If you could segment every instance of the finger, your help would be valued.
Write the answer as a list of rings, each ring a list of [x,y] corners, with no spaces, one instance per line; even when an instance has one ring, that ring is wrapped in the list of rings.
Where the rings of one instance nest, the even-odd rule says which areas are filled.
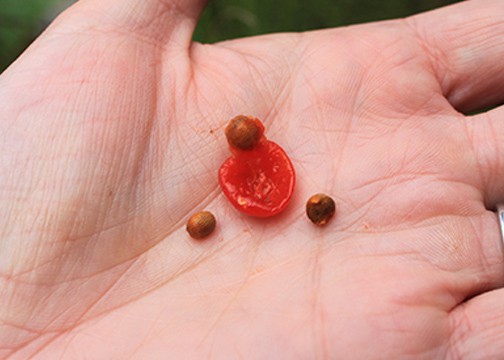
[[[186,46],[190,44],[193,32],[199,17],[207,1],[202,0],[81,0],[70,9],[67,15],[73,19],[77,18],[78,26],[99,31],[107,31],[123,33],[130,33],[145,39],[162,43],[170,42]]]
[[[451,325],[451,340],[446,358],[453,359],[500,359],[504,353],[504,308],[502,305],[504,302],[504,289],[500,289],[482,294],[455,308],[450,315]]]
[[[504,8],[501,0],[481,0],[464,2],[434,11],[418,15],[408,19],[417,34],[426,55],[429,59],[433,70],[439,81],[444,94],[454,107],[465,112],[473,111],[500,104],[504,99],[504,92],[499,90],[504,80],[504,63],[502,59],[504,55]]]
[[[468,166],[468,172],[473,173],[475,184],[483,194],[487,208],[491,209],[495,209],[498,203],[504,202],[504,124],[503,120],[504,112],[504,107],[500,107],[493,110],[473,116],[464,118],[463,123],[468,143],[468,147],[474,155],[474,166]]]

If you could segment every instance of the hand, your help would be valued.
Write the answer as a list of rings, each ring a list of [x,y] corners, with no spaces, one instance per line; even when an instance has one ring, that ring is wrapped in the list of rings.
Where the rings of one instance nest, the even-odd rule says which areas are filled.
[[[403,20],[298,34],[278,34],[207,45],[191,43],[191,37],[203,0],[81,0],[52,25],[0,79],[0,276],[0,358],[49,358],[171,359],[204,358],[306,359],[315,358],[389,359],[422,358],[496,358],[504,352],[503,324],[504,280],[503,248],[495,213],[489,210],[504,199],[504,128],[502,107],[469,117],[459,113],[479,110],[502,102],[504,13],[500,0],[469,2]],[[298,183],[292,203],[282,215],[264,221],[239,214],[222,195],[217,182],[217,169],[230,154],[222,131],[229,118],[242,113],[263,119],[268,137],[283,146],[296,167]],[[337,215],[326,228],[316,228],[305,217],[304,203],[315,192],[329,192],[337,202]],[[184,229],[190,213],[204,209],[212,211],[218,219],[218,230],[203,242],[191,240]]]

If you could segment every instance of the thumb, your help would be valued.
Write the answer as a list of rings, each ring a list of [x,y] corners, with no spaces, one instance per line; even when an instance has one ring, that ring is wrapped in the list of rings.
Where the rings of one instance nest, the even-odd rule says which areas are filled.
[[[81,0],[72,7],[62,21],[69,21],[64,25],[78,26],[80,31],[89,29],[100,32],[112,32],[129,33],[135,36],[158,43],[165,44],[170,43],[176,46],[189,47],[194,29],[207,0]]]

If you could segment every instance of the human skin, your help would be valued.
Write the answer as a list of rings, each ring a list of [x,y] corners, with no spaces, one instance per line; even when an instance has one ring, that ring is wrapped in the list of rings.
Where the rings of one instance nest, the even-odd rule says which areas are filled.
[[[313,32],[270,35],[208,45],[191,43],[191,35],[204,3],[198,0],[82,0],[63,14],[0,78],[0,359],[203,359],[409,359],[490,359],[504,354],[504,271],[503,248],[494,206],[504,199],[504,110],[498,107],[476,115],[466,115],[504,101],[504,9],[500,0],[471,1],[405,19]],[[223,130],[228,120],[239,113],[263,119],[270,138],[282,146],[290,156],[297,171],[297,186],[291,203],[283,213],[271,219],[255,219],[242,215],[230,205],[218,187],[217,170],[229,153]],[[305,216],[305,202],[313,193],[329,193],[337,203],[337,214],[325,228],[315,227]],[[204,208],[213,212],[219,221],[216,231],[204,241],[193,241],[184,230],[189,215]]]

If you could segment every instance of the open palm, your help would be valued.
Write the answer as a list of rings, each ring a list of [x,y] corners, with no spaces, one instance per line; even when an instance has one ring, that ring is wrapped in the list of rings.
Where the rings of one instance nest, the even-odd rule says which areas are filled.
[[[499,0],[470,2],[403,20],[298,34],[279,34],[208,45],[191,43],[192,31],[203,5],[201,0],[82,0],[62,15],[0,79],[0,358],[153,358],[292,359],[331,358],[490,358],[504,352],[503,291],[496,290],[504,281],[503,253],[496,216],[490,210],[504,195],[504,125],[499,119],[502,108],[467,118],[458,111],[478,110],[502,101],[504,13]],[[267,128],[266,135],[287,150],[297,171],[297,185],[292,202],[283,214],[267,220],[247,217],[236,211],[221,193],[217,179],[218,166],[230,155],[222,129],[230,118],[241,113],[262,118]],[[337,202],[337,217],[325,228],[314,227],[304,216],[304,201],[316,191],[330,193]],[[188,238],[184,225],[192,211],[210,209],[218,219],[217,232],[201,243]]]

